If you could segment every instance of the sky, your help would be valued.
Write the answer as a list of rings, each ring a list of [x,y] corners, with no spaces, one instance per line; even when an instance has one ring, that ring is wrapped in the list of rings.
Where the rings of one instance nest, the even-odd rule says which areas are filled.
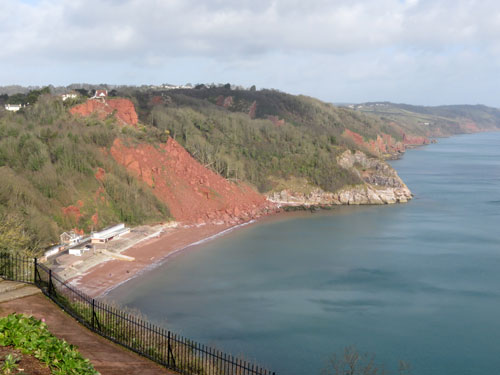
[[[291,93],[308,95],[336,103],[354,103],[370,101],[386,101],[424,105],[459,104],[484,104],[500,108],[500,1],[490,0],[205,0],[0,0],[0,85],[66,85],[79,82],[139,85],[143,84],[230,83],[247,87],[272,88]]]

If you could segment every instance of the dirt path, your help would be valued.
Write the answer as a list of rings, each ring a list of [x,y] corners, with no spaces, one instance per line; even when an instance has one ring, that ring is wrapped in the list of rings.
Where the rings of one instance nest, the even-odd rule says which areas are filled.
[[[103,375],[152,375],[177,374],[162,367],[95,334],[81,325],[75,320],[63,312],[56,305],[41,294],[22,298],[11,301],[0,303],[0,316],[4,316],[14,312],[31,315],[39,319],[44,318],[49,330],[59,338],[63,338],[68,342],[78,347],[81,354],[90,360],[96,369]]]

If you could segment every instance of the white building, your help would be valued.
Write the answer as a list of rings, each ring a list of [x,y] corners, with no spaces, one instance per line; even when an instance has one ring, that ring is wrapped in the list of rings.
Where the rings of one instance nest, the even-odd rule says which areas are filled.
[[[63,101],[65,101],[69,99],[74,99],[78,97],[78,94],[74,93],[70,93],[66,94],[62,94],[61,97]]]
[[[126,228],[124,224],[122,223],[114,226],[109,227],[99,232],[92,233],[91,238],[91,243],[95,244],[98,243],[105,243],[113,239],[121,236],[130,232],[130,228]]]
[[[69,231],[71,232],[65,232],[60,235],[60,243],[64,245],[72,246],[77,244],[81,242],[83,238],[83,236],[79,235],[73,231]]]
[[[108,95],[108,91],[106,90],[96,90],[96,91],[93,97],[89,98],[92,99],[106,99]]]
[[[5,109],[9,111],[16,112],[20,110],[23,106],[22,104],[6,104],[5,107]]]

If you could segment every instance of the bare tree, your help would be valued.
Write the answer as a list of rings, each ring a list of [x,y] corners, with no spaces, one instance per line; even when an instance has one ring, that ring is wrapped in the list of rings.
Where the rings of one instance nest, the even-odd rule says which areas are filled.
[[[375,354],[361,353],[353,346],[349,346],[344,349],[343,355],[333,354],[329,360],[327,366],[322,371],[322,375],[389,375],[389,374],[383,365],[375,362]],[[411,375],[411,369],[409,364],[404,361],[400,361],[398,371],[399,375]]]

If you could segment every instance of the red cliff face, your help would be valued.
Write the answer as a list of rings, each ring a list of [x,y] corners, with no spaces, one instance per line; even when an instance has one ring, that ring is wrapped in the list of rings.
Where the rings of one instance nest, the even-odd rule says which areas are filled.
[[[119,139],[115,140],[111,150],[111,154],[117,162],[127,167],[127,169],[150,186],[160,200],[166,203],[175,219],[185,223],[223,222],[233,224],[257,217],[273,208],[266,198],[245,184],[235,184],[201,165],[180,145],[170,137],[166,143],[156,147],[149,144],[140,144],[134,147],[124,145]]]
[[[405,145],[412,146],[423,145],[428,144],[431,142],[430,141],[427,137],[419,136],[405,135],[407,134],[403,133],[403,142]]]
[[[390,135],[382,133],[381,135],[377,135],[377,139],[369,139],[365,141],[361,135],[346,128],[342,136],[353,140],[358,145],[370,151],[375,154],[380,155],[390,153],[400,153],[405,151],[406,147],[412,146],[429,144],[431,142],[427,137],[407,135],[403,132],[403,142],[397,141]]]
[[[86,102],[71,108],[70,113],[74,115],[88,116],[96,112],[99,118],[103,119],[114,113],[119,122],[124,125],[126,124],[136,126],[138,122],[138,117],[133,104],[130,100],[117,98],[118,99],[107,99],[104,101],[90,99]]]

